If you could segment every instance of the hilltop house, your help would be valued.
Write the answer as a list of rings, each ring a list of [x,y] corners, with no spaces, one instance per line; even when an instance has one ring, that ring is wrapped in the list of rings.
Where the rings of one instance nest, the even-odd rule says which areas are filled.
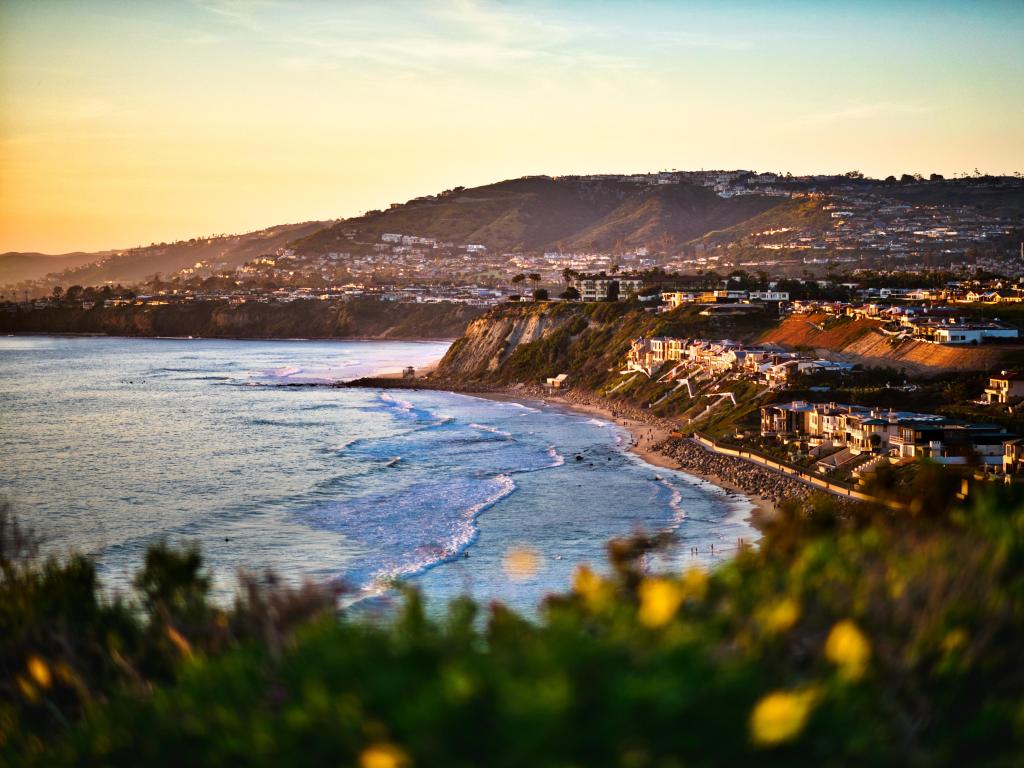
[[[1014,339],[1019,337],[1019,332],[1017,328],[995,323],[962,323],[945,324],[935,327],[933,337],[935,342],[945,344],[979,344],[989,339]]]
[[[1006,404],[1024,397],[1024,379],[1018,374],[1013,374],[1003,371],[1001,375],[990,377],[988,386],[983,390],[988,404]]]
[[[614,295],[618,299],[629,299],[635,297],[643,287],[643,279],[632,275],[607,276],[603,274],[597,275],[581,275],[573,280],[573,285],[579,293],[582,301],[607,301],[610,295]]]
[[[717,290],[689,291],[667,291],[661,293],[661,299],[668,309],[674,309],[685,304],[732,304],[751,301],[766,303],[789,302],[789,292],[771,290],[761,291],[730,290],[719,289]]]

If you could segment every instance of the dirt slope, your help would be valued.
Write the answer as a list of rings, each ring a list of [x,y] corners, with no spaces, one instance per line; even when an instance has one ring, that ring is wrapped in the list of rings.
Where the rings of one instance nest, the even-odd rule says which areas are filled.
[[[881,323],[871,320],[846,318],[832,319],[825,315],[792,315],[762,335],[758,341],[775,343],[788,348],[809,348],[828,358],[875,367],[905,368],[908,372],[926,375],[954,371],[982,371],[996,368],[1013,352],[1020,352],[1024,347],[1020,345],[947,346],[912,340],[898,341],[880,331]]]

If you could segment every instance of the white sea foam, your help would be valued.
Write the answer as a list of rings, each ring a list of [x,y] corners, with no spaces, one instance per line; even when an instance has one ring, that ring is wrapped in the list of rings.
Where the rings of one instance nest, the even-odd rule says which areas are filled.
[[[293,366],[284,366],[267,372],[266,376],[273,378],[290,378],[295,376],[304,372],[304,368]]]
[[[673,533],[687,517],[686,513],[682,505],[683,494],[679,488],[662,477],[658,476],[657,481],[670,491],[670,496],[669,505],[673,512],[673,520],[666,530]]]
[[[410,412],[415,408],[414,404],[406,400],[399,399],[386,392],[382,392],[379,397],[379,399],[394,406],[396,408],[403,411]]]
[[[547,451],[553,462],[548,468],[555,468],[564,465],[565,461],[564,456],[559,453],[553,445],[548,447]]]
[[[511,437],[511,433],[507,431],[499,429],[495,427],[471,422],[468,426],[475,429],[506,437]]]
[[[458,529],[451,538],[442,544],[419,547],[413,554],[412,559],[380,569],[373,574],[369,582],[347,601],[349,605],[364,599],[384,594],[395,581],[418,575],[441,564],[458,558],[479,536],[477,517],[486,510],[513,493],[516,489],[516,484],[508,474],[502,474],[492,479],[498,483],[498,489],[484,500],[465,509],[460,516]]]
[[[505,406],[520,409],[527,412],[536,413],[540,413],[539,409],[531,407],[519,402],[513,401],[494,401]]]

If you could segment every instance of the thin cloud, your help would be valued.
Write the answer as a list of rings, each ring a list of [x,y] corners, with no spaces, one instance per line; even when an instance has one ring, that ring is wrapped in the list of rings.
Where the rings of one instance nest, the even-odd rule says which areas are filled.
[[[865,120],[888,116],[911,115],[918,115],[930,112],[931,108],[924,105],[909,103],[878,102],[865,104],[856,104],[805,116],[801,122],[808,124],[822,125],[859,120]]]
[[[385,71],[404,71],[424,74],[439,73],[456,65],[497,68],[533,66],[537,68],[590,67],[612,70],[630,67],[631,61],[621,54],[596,51],[585,45],[587,34],[597,34],[585,26],[562,24],[556,18],[540,16],[536,10],[526,11],[473,0],[448,0],[438,3],[406,3],[386,7],[362,3],[317,8],[316,14],[287,11],[287,7],[271,0],[255,4],[233,0],[194,0],[197,6],[214,15],[217,19],[282,50],[281,62],[292,71],[327,71],[346,67],[355,62],[374,65]]]

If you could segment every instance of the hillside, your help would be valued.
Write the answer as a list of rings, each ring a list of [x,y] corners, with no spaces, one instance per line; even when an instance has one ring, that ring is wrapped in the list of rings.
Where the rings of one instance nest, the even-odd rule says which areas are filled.
[[[573,178],[527,177],[469,189],[455,190],[344,221],[294,243],[303,252],[324,252],[337,249],[352,229],[360,240],[377,241],[383,233],[403,233],[459,243],[480,243],[495,251],[540,251],[553,248],[605,250],[627,247],[672,247],[713,229],[731,226],[778,204],[778,199],[754,196],[725,200],[706,188],[681,183],[656,186],[620,180],[588,180]]]
[[[981,180],[958,180],[950,179],[940,182],[888,185],[875,184],[872,192],[905,202],[921,205],[950,206],[960,205],[973,207],[994,214],[1019,217],[1024,216],[1024,187],[1018,179],[1005,178],[1000,180],[991,179],[988,184]]]
[[[13,252],[0,255],[0,285],[36,279],[52,273],[60,273],[60,281],[65,284],[96,285],[108,282],[131,284],[148,278],[158,273],[164,274],[176,271],[200,261],[223,264],[231,269],[264,254],[273,253],[297,238],[304,237],[323,228],[324,222],[307,222],[299,224],[281,225],[249,233],[157,244],[124,250],[49,256],[42,254]]]
[[[586,399],[596,396],[612,408],[637,409],[686,428],[720,436],[756,428],[758,407],[786,394],[770,390],[742,375],[715,376],[691,370],[686,384],[662,377],[673,365],[668,363],[651,377],[624,369],[632,339],[659,335],[680,338],[730,339],[747,343],[772,343],[788,349],[813,349],[818,356],[856,363],[867,369],[888,369],[888,381],[899,383],[905,375],[926,377],[913,397],[918,405],[944,414],[950,402],[949,388],[966,385],[958,402],[979,389],[984,372],[1024,361],[1024,345],[994,345],[978,347],[949,347],[914,341],[892,342],[875,321],[792,316],[780,322],[763,315],[702,317],[699,307],[685,307],[670,313],[654,314],[622,304],[510,304],[495,309],[472,322],[443,358],[432,380],[443,387],[470,391],[512,387],[517,391],[537,392],[544,379],[566,373],[573,393]],[[879,383],[886,372],[865,370],[845,384],[876,385],[849,395],[853,403],[866,396],[882,401],[892,394]],[[957,418],[977,418],[976,413],[949,412]],[[903,408],[909,395],[900,392]]]
[[[764,316],[706,317],[690,308],[655,315],[622,303],[542,303],[538,304],[511,304],[496,308],[470,323],[463,337],[455,342],[439,365],[436,378],[447,384],[462,387],[483,387],[513,384],[538,384],[546,377],[570,372],[573,385],[599,391],[616,386],[623,380],[618,371],[623,365],[632,340],[639,336],[667,336],[751,339],[765,323]],[[632,391],[638,402],[648,402],[658,386]]]
[[[759,196],[746,196],[724,199],[702,187],[680,184],[653,187],[630,198],[600,221],[572,238],[570,244],[571,248],[601,250],[619,244],[624,247],[655,246],[670,247],[702,235],[710,230],[733,226],[738,221],[746,221],[778,206],[778,200]]]
[[[722,245],[735,242],[742,245],[746,240],[758,236],[758,242],[770,242],[772,237],[761,233],[784,229],[811,231],[821,231],[831,227],[832,221],[828,213],[822,209],[821,201],[812,199],[800,198],[784,201],[768,210],[736,224],[709,232],[697,238],[695,242],[708,246]]]
[[[89,253],[79,252],[57,255],[51,255],[34,252],[7,252],[0,255],[0,285],[14,284],[22,281],[39,279],[48,274],[82,266],[109,256],[110,252]]]
[[[200,302],[186,305],[102,307],[86,310],[68,307],[0,314],[0,332],[87,333],[129,336],[191,336],[213,338],[325,338],[445,339],[458,337],[481,310],[460,303],[400,304],[367,298],[344,302],[298,301],[287,304],[266,304],[251,302],[237,306],[222,302]]]
[[[1016,344],[985,345],[978,347],[947,346],[912,340],[897,341],[881,332],[879,323],[869,320],[855,320],[851,318],[830,318],[825,315],[793,315],[763,333],[759,341],[779,344],[788,348],[802,348],[815,349],[822,356],[872,367],[902,368],[913,374],[934,375],[951,371],[988,371],[1019,356],[1024,347]]]

